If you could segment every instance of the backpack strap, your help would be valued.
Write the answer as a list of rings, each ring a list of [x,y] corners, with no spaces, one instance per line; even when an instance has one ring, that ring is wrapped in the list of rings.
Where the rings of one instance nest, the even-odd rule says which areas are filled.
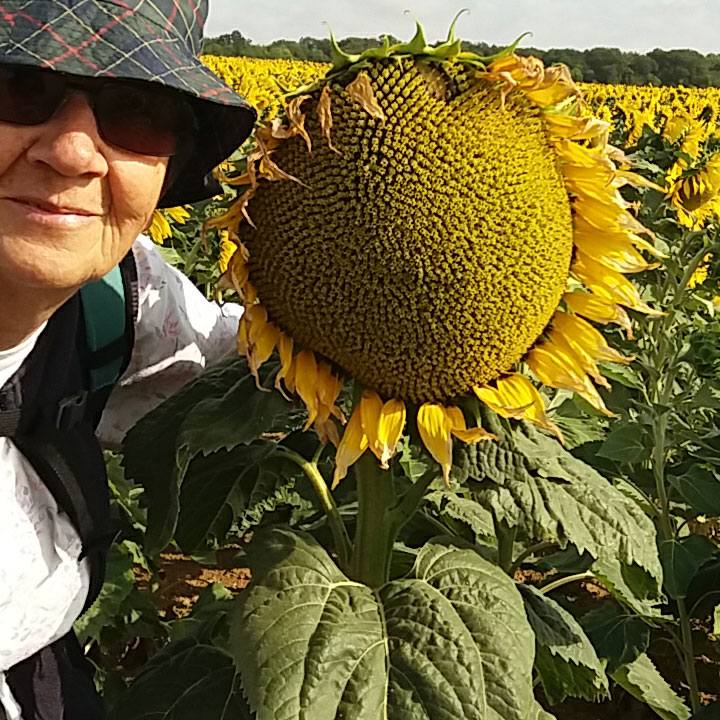
[[[84,285],[79,291],[83,312],[87,342],[90,380],[89,392],[94,393],[114,386],[125,370],[129,362],[134,338],[134,324],[137,313],[137,273],[133,255],[131,250],[120,264],[99,280]]]

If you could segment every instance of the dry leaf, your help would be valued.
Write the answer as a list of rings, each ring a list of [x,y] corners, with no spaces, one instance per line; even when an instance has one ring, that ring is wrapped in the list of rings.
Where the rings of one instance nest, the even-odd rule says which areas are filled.
[[[372,117],[379,120],[384,123],[387,120],[385,114],[377,101],[368,76],[364,73],[360,73],[353,82],[348,85],[346,89],[350,97],[354,100]]]
[[[328,147],[336,153],[341,154],[332,144],[331,135],[331,131],[333,123],[331,108],[331,90],[328,84],[323,89],[317,107],[317,112],[320,124],[323,134],[327,140]]]

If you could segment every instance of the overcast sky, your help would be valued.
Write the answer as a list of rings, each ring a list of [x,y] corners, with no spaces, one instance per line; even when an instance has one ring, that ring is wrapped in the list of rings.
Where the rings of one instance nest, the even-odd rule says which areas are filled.
[[[413,20],[403,12],[408,9],[424,24],[429,42],[445,35],[453,15],[464,7],[471,11],[460,20],[458,35],[470,40],[500,44],[509,43],[522,32],[530,31],[534,34],[524,41],[524,45],[542,48],[611,46],[629,50],[647,51],[654,48],[692,48],[704,52],[720,52],[720,0],[261,0],[255,3],[244,0],[210,0],[210,14],[206,34],[212,36],[236,30],[260,45],[280,38],[297,39],[303,36],[327,37],[326,21],[339,39],[351,35],[375,37],[388,32],[402,39],[411,37],[414,29]]]

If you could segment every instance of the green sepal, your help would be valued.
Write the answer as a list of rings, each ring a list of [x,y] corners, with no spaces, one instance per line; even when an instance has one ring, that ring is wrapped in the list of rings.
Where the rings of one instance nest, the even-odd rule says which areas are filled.
[[[361,55],[351,55],[346,53],[341,49],[336,40],[332,29],[328,24],[330,35],[331,51],[332,67],[328,74],[329,75],[346,68],[360,61],[362,57]]]
[[[433,49],[427,46],[424,30],[420,22],[416,20],[416,32],[413,38],[410,42],[395,45],[390,48],[390,52],[395,55],[405,54],[414,56],[421,55],[432,54]]]
[[[495,54],[490,56],[476,56],[476,59],[486,64],[490,64],[509,55],[513,54],[523,39],[533,34],[528,31],[519,36],[511,45]]]
[[[455,29],[458,21],[461,16],[469,11],[466,7],[458,12],[451,24],[446,41],[432,49],[431,55],[437,58],[450,59],[454,59],[458,57],[462,51],[462,41],[455,38]]]

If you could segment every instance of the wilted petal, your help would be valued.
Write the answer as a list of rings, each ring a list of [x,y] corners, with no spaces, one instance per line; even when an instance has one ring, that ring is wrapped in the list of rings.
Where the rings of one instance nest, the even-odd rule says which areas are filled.
[[[442,469],[445,482],[449,487],[449,475],[452,463],[452,438],[453,422],[443,406],[437,403],[425,403],[418,409],[417,424],[421,438],[426,448]]]
[[[340,481],[346,477],[349,467],[359,459],[367,448],[369,443],[368,438],[363,429],[360,407],[358,406],[354,410],[344,430],[343,435],[337,448],[335,459],[335,469],[332,486],[333,490]]]
[[[295,368],[294,381],[296,391],[306,405],[308,412],[308,419],[304,429],[307,430],[313,423],[318,415],[319,404],[318,399],[318,390],[317,386],[318,378],[318,369],[316,359],[314,354],[311,350],[303,349],[295,358],[294,362]]]

